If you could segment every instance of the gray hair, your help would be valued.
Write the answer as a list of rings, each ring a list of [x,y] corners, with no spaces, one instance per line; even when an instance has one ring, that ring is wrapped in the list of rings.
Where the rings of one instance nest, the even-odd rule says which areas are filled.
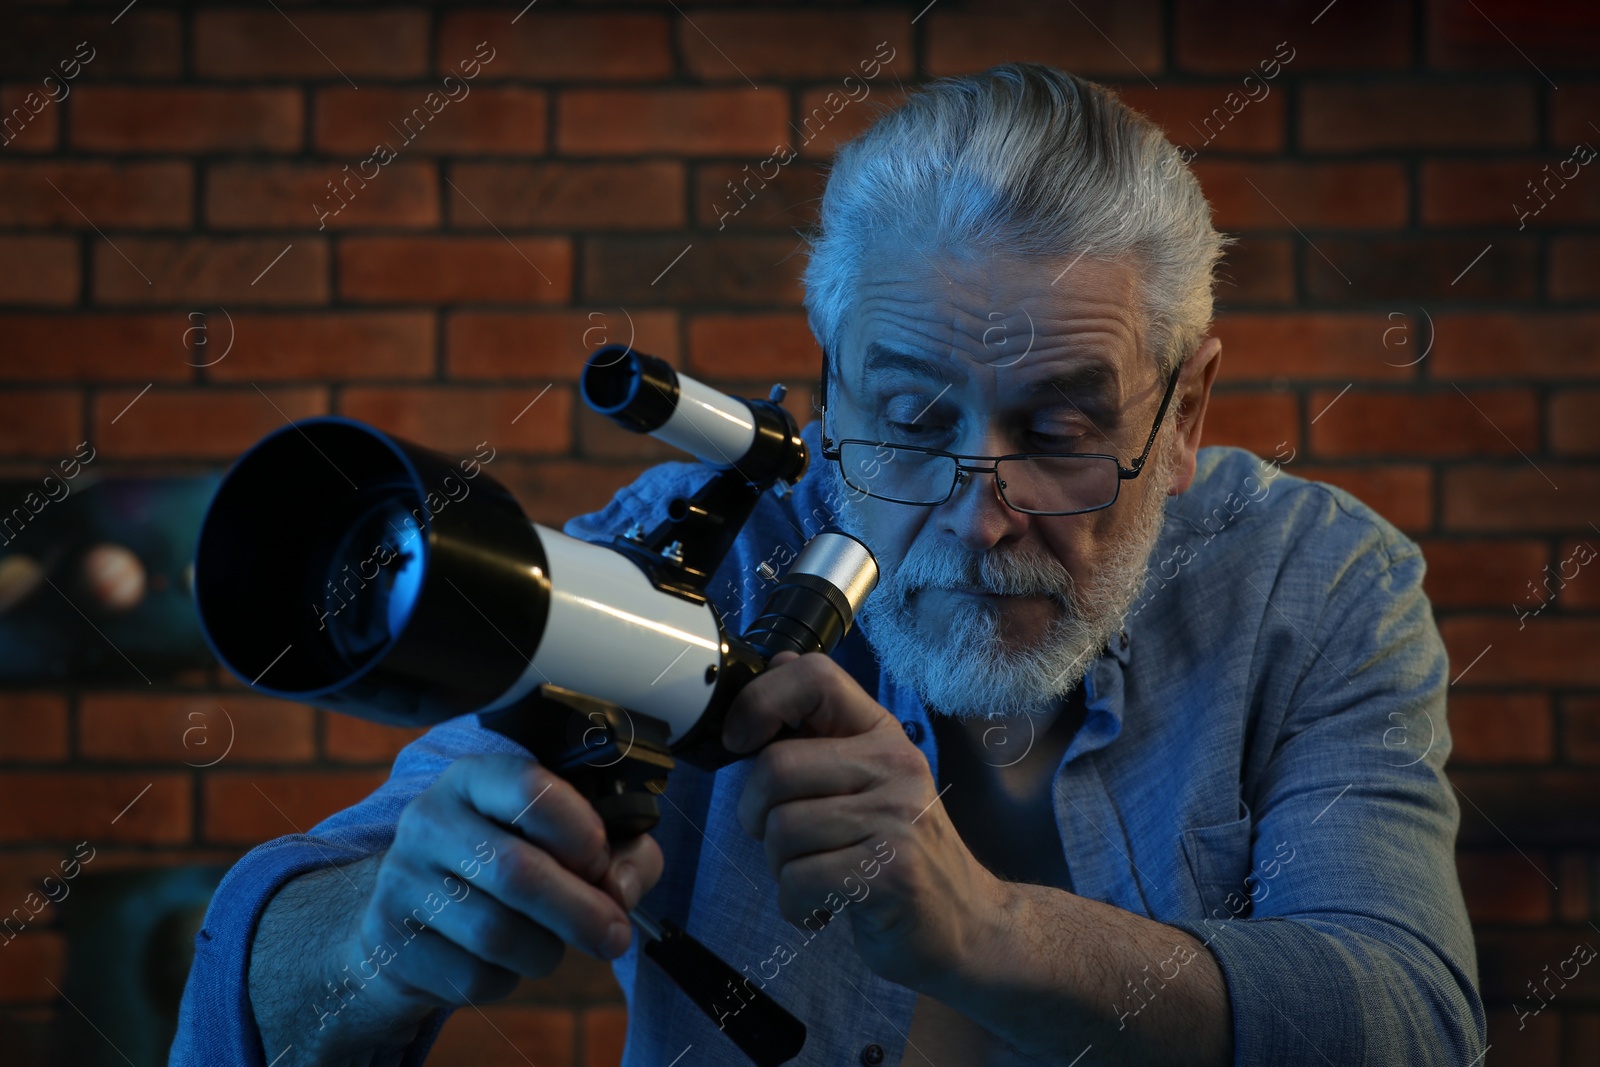
[[[974,75],[931,81],[838,150],[827,183],[804,277],[804,302],[812,332],[836,362],[846,313],[851,304],[864,250],[880,235],[928,230],[939,235],[940,249],[964,254],[989,248],[1042,259],[1081,254],[1108,262],[1132,256],[1147,337],[1162,374],[1192,353],[1211,326],[1213,272],[1229,240],[1213,228],[1209,205],[1182,155],[1153,122],[1127,106],[1106,87],[1048,66],[1013,62]]]

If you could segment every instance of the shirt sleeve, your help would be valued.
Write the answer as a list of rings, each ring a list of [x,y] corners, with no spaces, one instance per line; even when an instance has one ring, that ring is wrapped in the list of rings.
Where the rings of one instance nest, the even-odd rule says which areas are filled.
[[[1262,774],[1244,790],[1254,815],[1251,874],[1202,920],[1172,923],[1208,945],[1225,977],[1232,1007],[1236,1065],[1258,1067],[1288,1063],[1458,1065],[1477,1062],[1485,1046],[1485,1014],[1476,986],[1476,956],[1453,856],[1460,811],[1443,767],[1451,746],[1446,718],[1447,656],[1421,584],[1425,566],[1416,546],[1378,520],[1366,519],[1368,534],[1349,555],[1317,565],[1321,575],[1283,568],[1262,607],[1267,642],[1256,653],[1303,665],[1276,735]]]
[[[513,742],[478,725],[475,715],[467,715],[438,725],[401,751],[386,782],[369,797],[306,831],[270,841],[251,850],[226,874],[213,896],[195,943],[195,956],[184,991],[170,1063],[183,1066],[222,1063],[264,1067],[282,1050],[263,1050],[248,993],[249,951],[266,904],[289,880],[315,869],[351,863],[385,850],[393,840],[399,815],[410,801],[431,785],[452,761],[464,755],[492,752],[529,753]],[[691,484],[704,468],[677,462],[655,466],[632,485],[622,488],[602,511],[570,520],[564,529],[570,536],[603,541],[635,520],[648,524],[664,517],[667,498]],[[427,1019],[414,1042],[393,1063],[410,1067],[421,1064],[450,1013],[441,1009]]]

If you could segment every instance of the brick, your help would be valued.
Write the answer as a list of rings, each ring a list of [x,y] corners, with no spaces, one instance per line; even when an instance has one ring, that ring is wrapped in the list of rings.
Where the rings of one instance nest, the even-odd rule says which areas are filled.
[[[562,303],[571,297],[572,247],[567,239],[550,237],[503,238],[498,236],[479,238],[433,237],[401,238],[346,238],[339,247],[339,291],[344,298],[377,302],[517,302]]]
[[[187,380],[193,372],[184,361],[205,362],[197,347],[200,334],[184,335],[197,322],[178,312],[145,314],[26,314],[0,315],[0,335],[6,339],[6,358],[0,361],[0,379],[14,381],[103,382],[138,382]]]
[[[302,96],[297,88],[165,88],[85,86],[75,94],[68,134],[74,147],[94,151],[126,152],[153,151],[193,152],[214,151],[292,151],[302,146]]]
[[[1595,830],[1600,827],[1600,770],[1554,766],[1540,770],[1536,778],[1526,769],[1447,769],[1451,781],[1475,803],[1461,807],[1460,847],[1503,848],[1508,837],[1524,848],[1549,848],[1596,847],[1600,842]],[[1476,667],[1466,681],[1456,686],[1468,686]],[[1488,656],[1500,654],[1497,647]]]
[[[189,773],[121,772],[54,772],[10,773],[0,777],[0,798],[9,817],[0,822],[0,842],[53,842],[88,840],[96,849],[103,843],[181,844],[191,840],[192,814]]]
[[[1571,163],[1563,170],[1561,164],[1569,158],[1570,148],[1547,156],[1485,162],[1427,162],[1421,165],[1419,178],[1421,221],[1430,226],[1493,226],[1519,230],[1600,221],[1600,183],[1591,172],[1594,168]]]
[[[41,762],[67,759],[67,706],[65,696],[58,693],[39,691],[0,691],[0,762]]]
[[[186,227],[190,224],[193,180],[189,165],[176,162],[43,162],[35,163],[0,163],[0,225],[34,228],[73,229],[116,228],[133,229]]]
[[[715,230],[779,230],[787,232],[814,226],[827,175],[821,167],[796,162],[781,168],[761,160],[756,164],[708,164],[698,168],[695,181],[697,223],[703,228]]]
[[[43,85],[0,86],[0,145],[8,154],[52,152],[58,147],[61,109],[54,102],[44,103],[50,97],[41,91]]]
[[[1560,300],[1575,300],[1600,298],[1600,237],[1554,237],[1550,243],[1549,288],[1551,297]]]
[[[77,56],[80,42],[88,42],[88,62],[78,61],[77,82],[110,78],[176,78],[182,74],[182,30],[178,11],[141,9],[130,10],[110,29],[108,13],[99,11],[75,14],[17,11],[15,4],[7,16],[6,33],[0,40],[0,77],[36,81],[48,74],[71,74],[75,69],[64,62]]]
[[[1562,750],[1567,760],[1581,764],[1600,764],[1600,696],[1568,696],[1562,700]]]
[[[78,715],[79,750],[83,758],[112,762],[174,763],[200,767],[245,762],[279,762],[311,759],[314,755],[312,708],[262,696],[202,693],[88,693],[83,696]]]
[[[398,9],[364,12],[329,12],[301,8],[291,16],[269,10],[196,11],[193,18],[195,72],[204,78],[223,80],[296,79],[313,80],[409,77],[425,74],[428,69],[429,18],[425,11]]]
[[[791,376],[816,376],[820,371],[822,354],[809,329],[804,315],[796,313],[760,313],[736,315],[704,315],[692,317],[689,324],[689,371],[697,376],[752,379]]]
[[[0,1003],[52,1003],[58,995],[51,982],[59,989],[65,982],[66,947],[65,936],[55,931],[24,932],[5,944],[7,967],[0,970]],[[23,907],[23,913],[27,914],[26,906],[19,900],[14,907]]]
[[[1537,143],[1538,127],[1534,85],[1523,82],[1456,81],[1436,78],[1425,82],[1316,82],[1300,87],[1300,144],[1307,150],[1325,152],[1459,148],[1531,148]]]
[[[1382,466],[1347,467],[1305,466],[1296,473],[1304,477],[1333,484],[1349,492],[1405,532],[1415,533],[1432,527],[1432,472],[1425,466],[1390,464]]]
[[[1288,393],[1260,391],[1245,392],[1214,392],[1210,397],[1203,426],[1203,444],[1241,447],[1262,456],[1271,456],[1282,441],[1297,449],[1301,447],[1299,407],[1296,397]]]
[[[388,430],[398,436],[454,456],[470,456],[480,442],[487,441],[498,452],[544,454],[561,454],[570,448],[573,394],[567,387],[513,389],[463,386],[433,387],[350,387],[340,397],[340,413]]]
[[[1550,95],[1549,136],[1556,148],[1569,148],[1580,142],[1591,142],[1595,130],[1590,124],[1600,112],[1600,81],[1577,82],[1565,78],[1561,90]]]
[[[1216,272],[1215,301],[1218,306],[1229,308],[1250,305],[1280,305],[1292,303],[1295,296],[1294,250],[1289,240],[1252,234],[1242,238],[1228,249]]]
[[[678,315],[672,311],[636,310],[611,307],[584,311],[580,310],[537,313],[492,313],[460,312],[450,315],[446,327],[447,372],[451,378],[576,382],[589,355],[604,344],[623,344],[678,365]]]
[[[1412,15],[1409,4],[1388,3],[1383,0],[1343,0],[1311,25],[1316,13],[1306,8],[1288,6],[1269,0],[1248,0],[1242,3],[1225,0],[1196,0],[1176,6],[1173,27],[1176,63],[1182,70],[1232,76],[1262,72],[1261,63],[1274,59],[1280,42],[1285,42],[1283,69],[1294,71],[1340,69],[1388,69],[1408,67],[1412,61]]]
[[[1286,95],[1277,82],[1260,83],[1259,75],[1247,90],[1237,80],[1202,86],[1164,86],[1158,90],[1142,84],[1119,85],[1117,91],[1123,102],[1159,124],[1173,143],[1185,146],[1195,152],[1278,153],[1285,147]]]
[[[1588,921],[1594,912],[1591,877],[1593,864],[1589,857],[1579,852],[1569,852],[1560,858],[1558,916],[1563,922],[1576,923]],[[1595,1051],[1600,1051],[1598,1044]]]
[[[490,1065],[521,1063],[572,1063],[574,1058],[575,1028],[574,1010],[566,1007],[535,1007],[520,1005],[487,1005],[476,1011],[455,1012],[441,1031],[433,1047],[441,1063],[468,1063]]]
[[[1542,693],[1452,693],[1448,713],[1452,745],[1451,764],[1547,763],[1554,756],[1554,730],[1549,697]]]
[[[1418,332],[1408,317],[1392,318],[1376,313],[1314,313],[1270,314],[1230,314],[1218,318],[1213,333],[1223,341],[1220,380],[1226,382],[1286,380],[1319,380],[1344,384],[1353,381],[1395,381],[1411,379],[1415,371],[1398,365],[1412,360],[1408,350],[1385,346],[1386,339],[1393,347],[1405,336],[1415,336]]]
[[[327,413],[327,394],[323,387],[272,388],[260,392],[252,388],[206,388],[178,389],[157,387],[140,397],[136,388],[99,391],[92,402],[96,441],[108,456],[117,460],[180,457],[231,460],[286,422]]]
[[[1443,523],[1449,529],[1495,531],[1560,531],[1581,528],[1592,517],[1585,502],[1600,498],[1600,470],[1543,462],[1536,471],[1529,463],[1518,461],[1507,464],[1461,465],[1445,470]]]
[[[1537,572],[1534,576],[1540,587],[1535,591],[1541,599],[1550,595],[1543,590],[1553,587],[1556,591],[1556,600],[1563,611],[1600,608],[1600,562],[1600,535],[1591,535],[1575,539],[1564,539],[1558,548],[1555,559],[1549,564],[1549,570]],[[1527,603],[1530,607],[1537,603],[1534,592],[1526,593]]]
[[[361,171],[358,162],[370,159],[366,174],[375,166],[393,166],[378,149],[381,144],[397,157],[408,157],[413,154],[461,154],[518,155],[542,153],[546,150],[548,97],[543,90],[471,86],[465,90],[429,84],[404,89],[366,88],[359,91],[341,87],[328,88],[317,93],[313,132],[314,144],[323,152],[348,156],[353,170]],[[438,93],[429,107],[429,93]]]
[[[689,75],[699,80],[743,82],[747,79],[806,79],[838,81],[853,75],[858,83],[869,70],[884,79],[913,77],[911,11],[881,11],[799,10],[777,11],[704,10],[696,12],[693,21],[676,20],[678,47]]]
[[[1364,457],[1415,456],[1437,458],[1517,455],[1519,448],[1525,452],[1537,450],[1539,434],[1538,404],[1533,392],[1521,390],[1446,390],[1421,393],[1351,391],[1340,397],[1337,391],[1314,390],[1308,397],[1308,409],[1314,413],[1309,433],[1312,452],[1325,457]]]
[[[1531,997],[1526,983],[1535,979],[1544,980],[1546,965],[1552,974],[1586,937],[1593,944],[1593,933],[1553,927],[1542,929],[1481,929],[1476,931],[1479,948],[1479,973],[1484,1001],[1503,1004],[1518,1001],[1527,1017],[1525,1030],[1519,1032],[1509,1010],[1497,1035],[1516,1050],[1519,1064],[1531,1055],[1527,1062],[1554,1067],[1562,1062],[1553,1053],[1559,1042],[1561,1007],[1533,1016],[1530,1009],[1537,1008],[1539,1001]],[[1568,1002],[1563,1006],[1568,1010],[1593,997],[1588,991],[1597,980],[1591,966],[1584,966],[1580,977],[1564,991],[1552,983],[1551,990]],[[1548,1042],[1536,1034],[1545,1023],[1553,1032]],[[1541,1050],[1551,1050],[1549,1056],[1537,1056]],[[1495,1034],[1494,1022],[1491,1018],[1491,1034]]]
[[[327,759],[338,762],[391,764],[398,753],[406,744],[427,732],[426,728],[402,728],[371,722],[348,715],[329,712],[320,712],[323,728],[323,754]]]
[[[1532,240],[1495,240],[1485,255],[1486,242],[1479,238],[1453,238],[1435,235],[1426,238],[1402,237],[1317,237],[1317,249],[1304,252],[1307,288],[1313,300],[1331,303],[1368,303],[1382,299],[1409,309],[1421,300],[1530,300],[1537,295],[1539,253]],[[1389,357],[1396,362],[1406,362],[1421,352],[1404,357]]]
[[[1600,686],[1600,660],[1591,654],[1600,636],[1600,620],[1589,618],[1563,618],[1550,615],[1519,621],[1510,610],[1490,616],[1466,616],[1444,619],[1439,626],[1449,652],[1455,678],[1465,671],[1464,686],[1510,685],[1567,686]],[[1474,664],[1473,660],[1488,646],[1494,646]]]
[[[1551,556],[1545,542],[1531,539],[1429,539],[1420,542],[1428,569],[1424,581],[1425,591],[1436,608],[1487,607],[1502,609],[1527,595],[1526,583],[1540,574]]]
[[[909,95],[895,83],[887,81],[880,72],[879,81],[860,80],[860,88],[852,83],[846,105],[841,107],[837,97],[832,103],[827,100],[828,93],[839,91],[835,88],[803,90],[800,95],[800,125],[789,128],[797,135],[782,142],[805,159],[826,159],[831,157],[840,145],[864,132],[884,114],[901,106]],[[770,154],[775,160],[782,155],[775,146]]]
[[[1407,183],[1403,167],[1380,162],[1307,164],[1287,162],[1253,163],[1201,159],[1191,165],[1213,209],[1214,223],[1221,230],[1275,230],[1358,229],[1403,226],[1407,219]]]
[[[1564,1022],[1562,1042],[1563,1056],[1562,1067],[1584,1067],[1600,1058],[1600,1012],[1589,1011],[1580,1013],[1568,1012],[1559,1017]]]
[[[1551,891],[1548,883],[1530,863],[1515,852],[1488,854],[1471,852],[1457,854],[1457,866],[1468,907],[1469,916],[1474,923],[1538,924],[1550,920],[1552,908]]]
[[[399,162],[389,164],[367,181],[358,168],[332,162],[320,164],[255,163],[215,165],[208,170],[204,211],[208,226],[218,229],[321,229],[434,227],[439,224],[439,184],[435,169],[428,164]]]
[[[1594,57],[1600,50],[1600,16],[1587,4],[1520,5],[1513,0],[1442,0],[1428,4],[1427,49],[1430,65],[1451,69],[1526,69],[1530,64],[1547,70],[1570,69],[1592,72]]]
[[[1554,452],[1572,455],[1600,455],[1600,389],[1575,389],[1559,391],[1551,396],[1548,412],[1550,440]]]
[[[1005,62],[1038,62],[1085,75],[1152,76],[1163,69],[1162,15],[1155,0],[1113,4],[1108,0],[1075,4],[1076,9],[1042,11],[1030,5],[1007,2],[973,5],[978,9],[958,12],[935,9],[923,17],[926,35],[924,63],[928,75],[939,76],[971,73]]]
[[[683,228],[686,178],[681,163],[658,160],[626,163],[516,163],[457,164],[451,168],[450,177],[456,187],[448,198],[451,224],[456,229],[483,230],[498,227],[533,227],[568,230],[606,228],[646,229]]]
[[[85,439],[82,423],[80,393],[70,389],[30,389],[0,391],[0,453],[12,457],[35,457],[53,460],[73,455],[77,445]]]
[[[0,236],[0,304],[67,305],[76,302],[80,290],[79,243],[75,238],[51,236]]]
[[[627,1026],[627,1012],[625,1007],[599,1007],[584,1011],[581,1022],[584,1042],[584,1056],[583,1067],[616,1067],[622,1062]]]
[[[233,316],[235,344],[226,357],[207,369],[208,378],[215,381],[339,381],[424,378],[432,376],[435,360],[435,318],[431,312],[346,312],[311,314],[242,314]],[[225,337],[219,335],[212,343],[223,344]],[[223,326],[212,319],[215,329]]]
[[[386,771],[339,770],[252,773],[212,772],[205,775],[202,786],[202,840],[216,844],[253,844],[299,832],[309,832],[313,826],[329,816],[364,799],[386,779]]]
[[[93,290],[98,301],[111,305],[174,304],[193,309],[220,305],[270,305],[324,303],[328,300],[328,247],[324,238],[297,235],[292,241],[281,238],[123,237],[115,249],[100,241],[93,245]]]
[[[642,463],[605,465],[567,460],[526,463],[509,462],[494,470],[495,478],[515,495],[532,521],[559,528],[570,518],[598,511],[607,504],[619,489],[635,480],[645,467]]]
[[[669,88],[646,91],[615,89],[575,89],[558,95],[556,147],[562,154],[623,155],[666,153],[683,156],[740,155],[764,157],[788,137],[788,93],[775,89],[707,89]]]
[[[482,65],[479,77],[486,80],[512,78],[546,81],[649,81],[666,79],[674,72],[667,15],[660,13],[527,11],[512,26],[505,10],[446,12],[441,15],[435,68],[442,73],[457,71],[460,61],[472,59],[480,42],[489,41],[493,50],[490,60]]]
[[[734,305],[800,305],[801,293],[793,238],[717,235],[686,241],[681,237],[597,237],[584,240],[582,293],[592,302],[610,300],[648,304],[710,302]]]
[[[1488,313],[1441,314],[1435,317],[1436,334],[1430,373],[1443,379],[1486,378],[1536,379],[1600,378],[1600,314],[1573,313],[1538,314]]]

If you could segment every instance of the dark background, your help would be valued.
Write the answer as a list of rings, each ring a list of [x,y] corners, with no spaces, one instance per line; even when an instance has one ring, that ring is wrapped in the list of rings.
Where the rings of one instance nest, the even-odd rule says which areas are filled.
[[[0,477],[36,481],[88,439],[100,475],[212,473],[285,419],[343,412],[461,457],[486,438],[498,451],[490,469],[546,524],[595,507],[664,451],[604,426],[573,401],[582,355],[600,341],[628,339],[716,384],[754,394],[783,379],[803,412],[819,358],[799,308],[802,242],[832,147],[913,82],[1015,60],[1039,60],[1106,81],[1190,148],[1220,228],[1238,235],[1218,296],[1223,365],[1205,436],[1269,454],[1288,441],[1293,472],[1343,485],[1421,542],[1452,667],[1453,776],[1464,813],[1459,865],[1478,940],[1494,1053],[1530,1067],[1600,1061],[1600,980],[1591,966],[1520,1028],[1508,1004],[1586,941],[1599,946],[1596,849],[1600,844],[1600,566],[1589,566],[1522,624],[1544,577],[1600,533],[1600,164],[1550,180],[1579,144],[1600,147],[1600,7],[1505,0],[1246,2],[779,4],[538,3],[534,6],[188,5],[9,3],[0,14],[0,111],[30,115],[0,148]],[[253,844],[309,825],[374,788],[406,734],[247,695],[211,668],[147,684],[39,686],[0,692],[0,913],[20,902],[84,838],[96,845],[95,873],[231,860]],[[570,970],[446,1027],[439,1061],[611,1065],[620,1055],[623,1008],[607,969],[579,959]],[[0,1046],[8,1063],[48,1062],[58,1020],[84,1027],[55,989],[67,983],[70,900],[0,949]],[[770,155],[883,40],[896,50],[865,104],[849,104],[719,233],[727,182]],[[463,100],[447,105],[409,145],[391,129],[483,40],[496,51]],[[312,207],[382,139],[399,152],[320,233]],[[226,760],[201,771],[185,731],[224,706],[238,733]],[[32,114],[26,98],[86,41],[94,51],[64,99]],[[1293,49],[1264,98],[1236,108],[1245,76]]]

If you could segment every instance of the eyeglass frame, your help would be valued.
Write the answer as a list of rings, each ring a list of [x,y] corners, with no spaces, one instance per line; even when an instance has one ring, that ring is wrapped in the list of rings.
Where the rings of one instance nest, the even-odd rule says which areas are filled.
[[[920,446],[898,445],[861,439],[840,439],[837,443],[822,435],[822,459],[842,464],[841,447],[847,444],[857,444],[915,452],[957,460],[956,473],[944,498],[931,502],[913,502],[878,496],[867,490],[858,490],[869,496],[910,507],[938,507],[949,501],[958,486],[972,473],[991,473],[998,480],[998,463],[1008,460],[1031,460],[1037,458],[1074,458],[1111,460],[1118,472],[1117,489],[1110,501],[1094,507],[1062,512],[1044,512],[1015,507],[1005,496],[1003,486],[998,490],[1006,506],[1021,513],[1045,516],[1063,516],[1089,513],[1111,507],[1119,499],[1121,482],[1134,479],[1142,472],[1174,393],[1177,381],[1187,361],[1179,361],[1171,373],[1153,424],[1142,452],[1129,467],[1124,468],[1117,456],[1101,453],[1016,453],[999,456],[966,455]],[[826,426],[828,372],[832,362],[825,350],[821,383],[821,413]],[[986,467],[963,467],[961,460],[984,460],[991,464]]]

